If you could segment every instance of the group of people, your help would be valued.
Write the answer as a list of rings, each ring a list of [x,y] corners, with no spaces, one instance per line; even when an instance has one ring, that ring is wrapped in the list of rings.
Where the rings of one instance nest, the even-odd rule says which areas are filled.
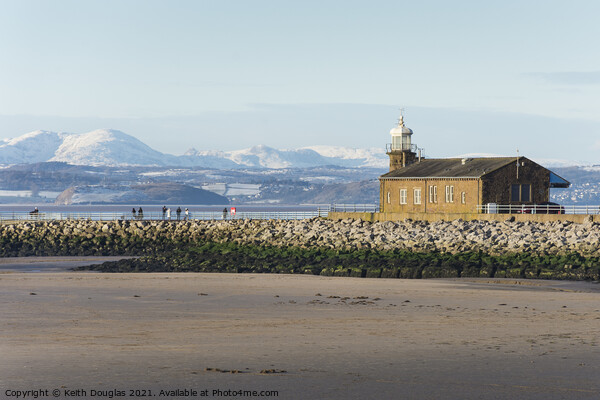
[[[132,208],[132,219],[141,220],[145,217],[144,216],[141,206],[136,212],[136,208]],[[164,206],[162,208],[162,220],[171,220],[171,209]],[[181,220],[182,209],[179,206],[175,212],[176,214],[176,220]],[[185,208],[183,220],[190,220],[190,213],[188,208]]]
[[[132,208],[132,219],[139,219],[139,220],[143,219],[143,211],[141,207],[140,207],[136,215],[136,209],[134,208]]]
[[[167,206],[163,206],[162,211],[162,219],[165,220],[171,220],[171,209],[166,207]],[[183,221],[184,220],[189,220],[190,216],[189,208],[185,208]],[[176,220],[181,220],[181,215],[182,211],[181,207],[178,207],[176,211]]]

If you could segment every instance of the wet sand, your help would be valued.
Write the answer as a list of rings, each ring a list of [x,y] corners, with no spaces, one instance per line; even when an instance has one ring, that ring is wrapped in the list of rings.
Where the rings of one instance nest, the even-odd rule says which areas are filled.
[[[410,280],[343,278],[286,275],[184,274],[151,274],[45,273],[8,273],[0,275],[0,388],[22,390],[39,388],[69,390],[151,389],[157,395],[161,389],[188,389],[207,390],[210,398],[214,389],[278,391],[278,399],[475,399],[517,398],[538,399],[595,399],[600,397],[600,285],[582,282],[495,280]]]
[[[30,257],[8,257],[0,258],[0,273],[25,272],[56,272],[67,271],[76,267],[99,264],[109,261],[115,261],[135,257],[121,256],[68,256],[40,257],[32,256]]]

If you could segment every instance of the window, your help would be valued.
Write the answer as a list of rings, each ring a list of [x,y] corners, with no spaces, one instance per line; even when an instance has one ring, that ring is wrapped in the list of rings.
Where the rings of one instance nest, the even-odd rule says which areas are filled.
[[[525,184],[521,185],[521,201],[525,202],[529,202],[531,199],[531,186],[528,184]]]
[[[511,202],[531,202],[531,184],[521,184],[523,185],[516,184],[512,184],[511,187]]]
[[[512,202],[516,202],[520,201],[520,185],[514,184],[512,185],[511,186],[511,200]]]
[[[445,192],[446,202],[449,203],[453,203],[454,201],[454,186],[446,186],[445,188],[446,194]]]
[[[400,189],[400,204],[407,204],[407,189]]]
[[[429,187],[429,202],[432,203],[437,203],[437,186],[432,186],[434,185],[430,186]]]
[[[463,192],[461,194],[461,200],[462,204],[466,204],[466,194],[467,193]]]
[[[390,192],[387,192],[387,203],[390,204],[391,202],[391,196]]]
[[[415,190],[414,188],[414,204],[421,204],[421,190],[420,188],[416,188]]]

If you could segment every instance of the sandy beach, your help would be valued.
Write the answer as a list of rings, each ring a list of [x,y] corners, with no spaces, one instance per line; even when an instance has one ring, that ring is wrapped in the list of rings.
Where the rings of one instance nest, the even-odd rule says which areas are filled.
[[[123,259],[136,257],[112,256],[83,256],[79,257],[75,256],[44,256],[42,257],[32,256],[30,257],[6,257],[0,258],[0,273],[25,272],[58,272],[67,271],[75,267],[99,264],[109,261],[117,261]]]
[[[277,396],[254,398],[307,399],[438,399],[459,398],[595,399],[600,397],[600,285],[583,282],[496,280],[415,280],[340,278],[290,275],[180,274],[118,274],[55,272],[24,273],[17,271],[0,274],[0,355],[0,386],[5,397],[8,390],[58,389],[62,398],[76,390],[86,391],[68,398],[109,398],[110,391],[131,399],[129,390],[151,390],[157,399],[161,390],[197,390],[197,395],[176,398],[215,398],[213,390],[240,390],[277,391]],[[92,389],[106,397],[91,397]]]

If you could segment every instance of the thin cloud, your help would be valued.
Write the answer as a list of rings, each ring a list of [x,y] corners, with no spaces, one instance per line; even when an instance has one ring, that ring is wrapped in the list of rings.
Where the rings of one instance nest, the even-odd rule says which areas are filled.
[[[209,87],[279,87],[284,85],[279,84],[259,83],[237,82],[225,82],[207,81],[202,82],[171,82],[169,85],[179,87],[200,87],[204,88]]]
[[[526,74],[526,76],[532,77],[543,80],[547,82],[555,84],[578,85],[593,85],[600,84],[600,71],[589,71],[585,72],[567,71],[562,72],[535,72]]]

